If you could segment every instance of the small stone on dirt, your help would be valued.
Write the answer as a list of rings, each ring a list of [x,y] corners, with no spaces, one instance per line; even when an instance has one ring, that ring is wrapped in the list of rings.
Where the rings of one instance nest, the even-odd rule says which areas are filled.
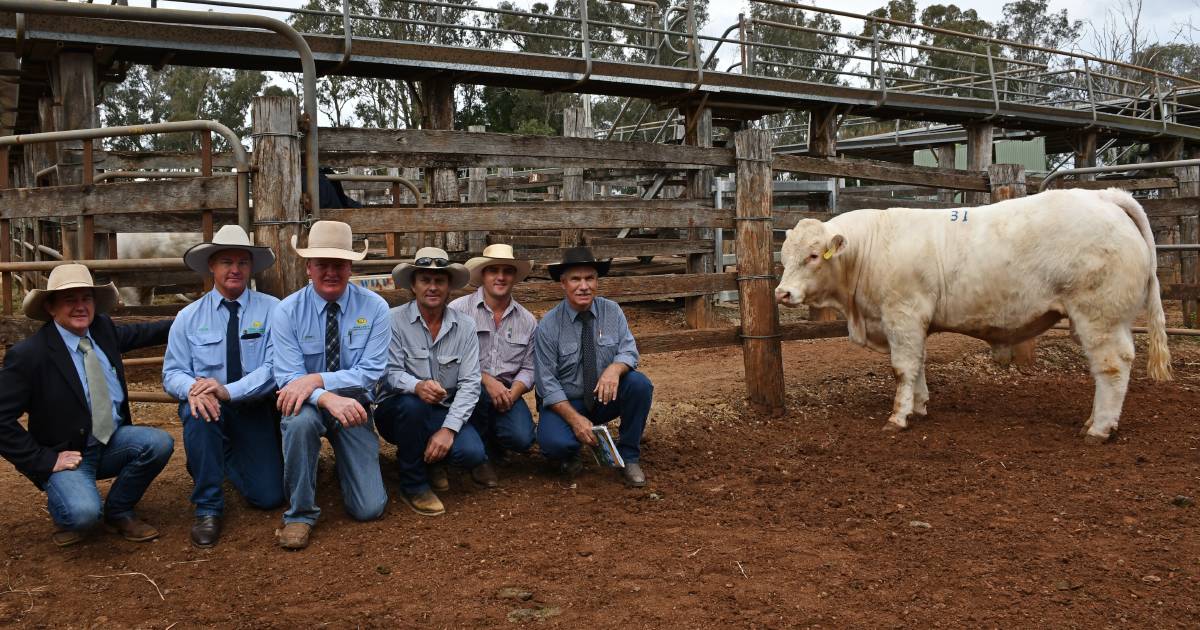
[[[522,608],[514,609],[508,613],[507,617],[508,621],[515,623],[544,620],[561,614],[561,607],[549,606],[544,607],[530,608]]]
[[[587,550],[580,550],[579,552],[578,550],[578,555],[582,557],[589,557],[593,555],[593,551]]]
[[[1173,505],[1179,507],[1190,507],[1194,505],[1194,500],[1192,497],[1184,495],[1176,495],[1171,502]]]
[[[1156,575],[1150,574],[1142,577],[1142,581],[1148,583],[1156,583],[1161,582],[1162,578]]]
[[[518,587],[505,587],[497,590],[496,597],[503,599],[514,599],[524,601],[528,601],[533,598],[533,593],[525,589]]]
[[[388,575],[391,573],[391,569],[389,567],[382,565],[377,565],[375,569],[378,574],[383,575]]]
[[[926,529],[924,530],[932,529],[932,525],[927,522],[915,520],[909,522],[909,526],[915,529]]]

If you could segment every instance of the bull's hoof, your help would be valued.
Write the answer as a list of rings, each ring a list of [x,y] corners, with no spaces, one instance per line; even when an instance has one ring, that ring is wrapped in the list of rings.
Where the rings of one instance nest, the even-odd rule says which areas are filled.
[[[908,428],[906,425],[901,425],[891,421],[887,421],[882,428],[883,431],[887,433],[898,433],[904,431]]]
[[[1098,446],[1107,443],[1113,436],[1101,436],[1090,434],[1084,434],[1084,443],[1090,446]]]

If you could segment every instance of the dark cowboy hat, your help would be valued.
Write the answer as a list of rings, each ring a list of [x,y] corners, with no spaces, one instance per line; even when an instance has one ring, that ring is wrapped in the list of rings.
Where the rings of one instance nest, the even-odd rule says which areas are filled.
[[[606,276],[610,269],[611,259],[600,261],[595,258],[590,248],[581,246],[569,248],[565,251],[561,262],[550,264],[546,267],[552,280],[559,281],[562,273],[568,268],[578,266],[589,266],[595,269],[599,277]]]

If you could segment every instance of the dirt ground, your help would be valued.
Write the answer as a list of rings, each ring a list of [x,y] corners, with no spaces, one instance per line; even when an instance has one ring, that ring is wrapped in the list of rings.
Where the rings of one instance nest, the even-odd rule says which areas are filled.
[[[1200,602],[1200,470],[1200,342],[1172,339],[1174,383],[1148,382],[1142,342],[1118,437],[1103,447],[1087,447],[1076,434],[1088,414],[1093,389],[1080,351],[1064,332],[1042,337],[1037,366],[1026,373],[991,365],[985,344],[959,336],[935,335],[929,349],[930,416],[899,435],[881,432],[894,392],[887,358],[838,339],[784,344],[789,412],[776,418],[758,416],[745,406],[741,351],[735,348],[647,356],[643,367],[657,387],[642,459],[651,483],[642,490],[629,490],[594,465],[570,488],[531,455],[501,469],[502,488],[480,491],[462,474],[453,476],[444,517],[416,516],[395,498],[380,521],[355,524],[342,511],[331,456],[322,459],[318,499],[325,511],[308,550],[287,553],[273,543],[282,510],[263,512],[247,507],[231,490],[224,537],[211,551],[189,546],[190,491],[178,421],[168,405],[137,404],[135,419],[170,431],[177,443],[175,456],[138,508],[164,535],[156,542],[137,545],[100,532],[83,546],[55,549],[43,495],[5,463],[0,465],[0,625],[27,627],[487,627],[533,624],[549,627],[1061,627],[1195,627]],[[681,327],[678,312],[640,307],[630,317],[639,332]],[[397,495],[393,449],[385,446],[381,462],[390,494]],[[152,374],[140,373],[141,388],[154,387]]]

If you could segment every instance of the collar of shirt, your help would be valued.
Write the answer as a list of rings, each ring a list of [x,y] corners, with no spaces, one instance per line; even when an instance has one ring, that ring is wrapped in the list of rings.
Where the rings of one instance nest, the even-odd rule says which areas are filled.
[[[484,298],[484,290],[480,286],[472,296],[471,301],[472,308],[483,308],[489,314],[489,318],[495,314]],[[501,317],[502,320],[506,318],[515,310],[516,302],[510,295],[509,302]]]
[[[567,299],[564,298],[563,303],[564,309],[567,313],[571,322],[575,322],[581,312],[573,308]],[[598,304],[596,299],[594,298],[590,305],[588,310],[591,312],[595,320],[599,320]]]
[[[79,341],[83,338],[60,325],[58,322],[53,322],[68,349],[73,352],[78,352]],[[94,338],[90,338],[90,332],[85,336],[90,339],[94,349],[100,349]]]
[[[456,324],[457,311],[446,306],[443,309],[442,323],[437,339],[432,339],[432,344],[436,344],[441,339],[447,336],[452,331]],[[422,317],[418,306],[416,300],[412,300],[404,305],[405,310],[403,321],[413,325],[419,322],[423,329],[428,333],[429,329],[427,324]]]
[[[222,305],[223,301],[227,299],[214,287],[208,294],[212,301],[211,308],[219,311],[226,310]],[[232,301],[239,303],[239,315],[244,314],[248,305],[250,289],[244,289],[239,297]]]
[[[313,284],[309,283],[305,290],[311,292],[312,299],[312,303],[318,315],[324,316],[327,307],[330,302],[326,300],[316,293]],[[350,299],[351,285],[348,284],[340,297],[334,300],[339,306],[339,318],[347,313],[348,306]]]

